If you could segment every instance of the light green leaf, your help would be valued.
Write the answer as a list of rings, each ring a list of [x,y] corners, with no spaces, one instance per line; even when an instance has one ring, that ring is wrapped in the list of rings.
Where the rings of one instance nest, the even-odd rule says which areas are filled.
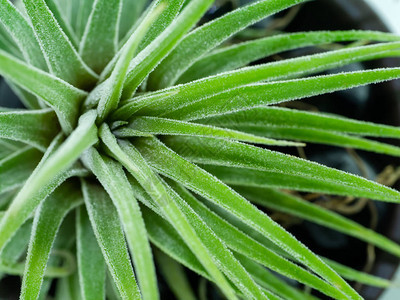
[[[257,204],[271,209],[289,214],[321,225],[349,235],[374,245],[397,256],[400,256],[400,245],[394,242],[370,229],[368,229],[355,222],[317,205],[302,199],[276,190],[251,187],[253,188],[240,188],[236,190],[250,201]]]
[[[264,267],[256,263],[245,256],[235,253],[239,260],[243,265],[260,285],[276,294],[284,299],[290,299],[295,300],[306,299],[310,300],[313,299],[318,299],[313,296],[300,291],[290,285],[270,272]]]
[[[146,5],[147,0],[122,0],[122,8],[119,26],[119,37],[121,38],[126,35],[138,20]]]
[[[42,153],[35,149],[30,147],[25,147],[21,149],[16,151],[11,154],[0,161],[0,194],[10,191],[21,186],[31,174],[41,159]]]
[[[94,123],[96,116],[95,111],[90,111],[81,117],[79,126],[75,130],[62,145],[60,136],[57,136],[45,154],[40,163],[28,179],[11,204],[0,224],[0,252],[11,237],[30,215],[39,204],[58,186],[68,178],[83,173],[78,169],[69,169],[79,157],[85,149],[97,142],[97,129]]]
[[[231,212],[250,226],[267,237],[277,245],[298,259],[304,264],[321,276],[349,297],[359,299],[360,297],[347,283],[330,268],[325,264],[314,254],[285,230],[258,209],[228,187],[211,175],[194,165],[189,163],[178,155],[167,148],[155,139],[147,138],[138,138],[135,145],[150,164],[160,172],[195,191],[216,204]],[[224,140],[224,154],[229,153],[229,148],[227,148]],[[214,155],[221,151],[213,151]],[[243,160],[245,156],[240,156]]]
[[[162,210],[163,214],[177,230],[203,265],[215,280],[228,299],[236,299],[235,293],[231,288],[225,278],[216,265],[206,244],[203,243],[192,226],[186,218],[185,214],[181,210],[176,201],[167,190],[167,187],[156,174],[152,171],[138,151],[128,142],[122,141],[119,144],[106,126],[102,126],[102,130],[100,135],[113,157],[117,160],[134,176]]]
[[[33,146],[43,151],[45,151],[50,143],[59,131],[56,125],[57,123],[57,119],[55,114],[52,110],[46,109],[48,110],[31,111],[0,112],[0,137],[23,142]]]
[[[204,221],[228,247],[248,258],[256,261],[266,267],[289,278],[293,279],[299,282],[318,290],[331,297],[339,299],[343,299],[344,295],[332,286],[314,275],[283,258],[244,234],[226,221],[208,209],[203,205],[184,188],[175,184],[171,184],[176,191]],[[276,294],[283,296],[279,293]]]
[[[282,52],[303,47],[312,46],[336,42],[363,40],[366,41],[398,41],[400,38],[394,34],[371,31],[366,31],[352,30],[350,31],[326,31],[304,32],[289,34],[281,34],[254,40],[218,49],[204,56],[194,64],[184,73],[181,76],[178,83],[183,83],[195,80],[227,71],[233,70],[245,66],[254,61]]]
[[[85,29],[91,12],[94,1],[95,0],[89,0],[81,1],[79,0],[78,3],[79,5],[76,22],[75,28],[76,34],[79,40],[82,38]],[[130,0],[129,0],[129,2],[135,2]]]
[[[192,0],[183,10],[175,20],[151,43],[143,50],[139,53],[131,63],[123,94],[125,99],[130,98],[142,82],[153,69],[159,64],[161,60],[167,56],[170,52],[179,42],[182,38],[199,20],[202,16],[213,3],[213,0]]]
[[[126,237],[133,260],[142,296],[145,299],[159,299],[155,269],[151,250],[141,212],[138,203],[122,168],[120,164],[105,156],[101,156],[93,147],[85,153],[83,158],[84,162],[92,171],[110,196],[118,212]]]
[[[5,80],[10,88],[16,95],[26,108],[34,110],[35,109],[40,109],[44,108],[45,104],[36,97],[36,96],[20,87],[14,84],[12,81],[5,79]]]
[[[138,287],[135,280],[135,277],[127,249],[124,235],[122,230],[118,213],[107,193],[97,184],[92,184],[87,182],[83,182],[83,191],[86,206],[94,232],[108,267],[116,285],[123,299],[129,300],[136,299],[141,299]]]
[[[160,251],[156,251],[155,255],[158,265],[163,276],[168,285],[178,300],[196,300],[196,297],[193,292],[187,277],[184,270],[182,266],[174,260],[165,254]]]
[[[205,138],[169,137],[164,139],[165,143],[179,154],[193,162],[214,165],[236,167],[258,171],[274,172],[277,176],[276,180],[282,180],[283,176],[289,177],[280,184],[291,184],[293,179],[289,176],[300,177],[310,183],[315,182],[315,188],[318,188],[321,181],[341,189],[347,190],[347,195],[349,195],[392,202],[400,202],[400,193],[390,188],[364,178],[331,168],[309,161],[277,152],[248,145],[237,142]],[[225,149],[223,153],[216,150],[221,148]],[[331,193],[337,191],[331,189]]]
[[[92,69],[99,74],[116,53],[119,33],[119,24],[122,5],[122,0],[116,0],[112,1],[106,0],[95,0],[81,41],[79,52],[84,60]]]
[[[117,61],[111,76],[106,82],[107,88],[104,89],[97,108],[99,117],[98,118],[102,121],[107,117],[109,113],[115,110],[118,106],[121,97],[124,84],[129,67],[129,65],[140,43],[154,21],[164,9],[165,5],[159,5],[144,19],[129,39],[122,50],[121,54]],[[97,45],[96,43],[96,48],[100,48]],[[106,2],[112,3],[106,0],[104,1]]]
[[[60,78],[79,88],[85,88],[89,87],[96,82],[96,75],[84,63],[68,38],[61,28],[44,1],[45,0],[23,0],[26,11],[31,21],[42,50],[51,73]]]
[[[55,0],[45,0],[46,4],[51,11],[54,17],[63,31],[67,36],[70,42],[73,44],[74,48],[78,48],[78,39],[69,21],[61,9],[57,1]],[[78,1],[81,2],[86,2],[86,0],[84,1]]]
[[[298,77],[319,72],[352,63],[385,57],[396,56],[400,56],[400,43],[395,42],[375,45],[342,49],[325,53],[306,56],[270,63],[248,67],[225,73],[182,85],[166,89],[162,91],[152,93],[136,98],[132,101],[128,102],[114,114],[114,118],[126,120],[136,112],[140,111],[141,115],[159,115],[172,110],[216,95],[224,91],[229,93],[228,90],[261,81],[273,81]]]
[[[216,115],[263,106],[329,93],[336,91],[343,90],[359,86],[396,79],[400,77],[400,68],[389,68],[387,69],[378,69],[363,71],[343,73],[331,75],[310,77],[310,78],[264,83],[253,84],[233,89],[204,99],[196,102],[188,103],[184,106],[180,108],[171,108],[161,116],[183,120],[191,120]]]
[[[32,222],[26,221],[18,230],[7,245],[2,252],[0,256],[0,264],[7,265],[15,265],[25,252],[28,246],[32,226]],[[0,273],[0,279],[5,275]]]
[[[101,251],[94,235],[86,209],[78,207],[76,215],[76,235],[77,249],[78,269],[80,281],[80,287],[83,300],[98,300],[105,299],[105,263]]]
[[[289,0],[279,1],[261,0],[239,8],[197,28],[186,36],[178,45],[163,61],[151,75],[149,79],[149,87],[153,90],[158,90],[173,85],[176,81],[185,71],[205,54],[222,43],[234,34],[259,21],[271,15],[294,5],[306,1],[304,0]]]
[[[31,238],[29,246],[22,284],[20,299],[37,299],[39,295],[48,259],[49,259],[51,249],[59,227],[62,221],[69,211],[83,202],[82,197],[79,190],[74,189],[74,183],[65,183],[57,189],[40,205],[35,214]]]
[[[0,21],[6,29],[17,45],[23,56],[26,61],[36,67],[46,70],[46,63],[42,54],[41,49],[37,41],[35,36],[34,31],[31,26],[28,22],[9,0],[0,0]]]
[[[48,104],[53,107],[56,112],[62,126],[66,132],[71,132],[75,125],[79,112],[79,108],[87,93],[74,87],[63,81],[49,74],[26,64],[21,61],[17,60],[4,52],[0,51],[0,74],[4,76],[23,88],[41,98]]]
[[[260,107],[249,110],[236,112],[224,115],[201,119],[195,122],[207,124],[212,124],[217,126],[238,128],[235,127],[250,126],[260,127],[264,125],[268,127],[309,128],[326,130],[364,136],[400,138],[400,128],[396,127],[351,119],[337,115],[320,112],[312,112],[289,109],[281,107],[270,107]]]
[[[210,126],[168,119],[152,117],[138,117],[130,122],[129,127],[123,127],[114,131],[114,134],[118,137],[129,137],[136,136],[140,133],[144,133],[144,135],[173,135],[196,136],[210,137],[220,139],[236,140],[246,142],[268,145],[283,146],[301,146],[301,144],[264,138],[254,135],[244,133],[237,131]]]

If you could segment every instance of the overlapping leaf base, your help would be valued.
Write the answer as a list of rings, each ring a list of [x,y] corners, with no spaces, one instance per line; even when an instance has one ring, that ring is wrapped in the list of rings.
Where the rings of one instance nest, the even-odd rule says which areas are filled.
[[[367,31],[327,31],[278,34],[227,46],[223,44],[236,34],[259,21],[306,0],[256,1],[195,28],[201,18],[215,3],[211,0],[154,0],[147,6],[145,0],[23,0],[13,4],[7,0],[0,0],[0,74],[7,79],[27,109],[21,110],[0,109],[0,276],[22,275],[21,299],[45,299],[53,284],[56,299],[160,299],[156,269],[160,272],[178,299],[196,299],[183,267],[190,269],[215,284],[227,299],[315,299],[275,274],[280,274],[336,299],[362,299],[345,279],[380,287],[390,287],[390,282],[349,268],[315,254],[253,204],[259,205],[305,219],[360,239],[400,257],[400,246],[379,234],[333,212],[290,194],[287,190],[350,196],[400,203],[400,192],[354,175],[268,149],[272,146],[303,147],[305,142],[344,146],[400,157],[400,148],[365,137],[400,138],[400,129],[336,116],[282,108],[275,104],[364,85],[400,78],[400,68],[378,69],[319,76],[313,74],[353,63],[400,55],[400,37],[391,34]],[[271,63],[247,66],[251,62],[282,52],[299,48],[355,41],[338,49]]]

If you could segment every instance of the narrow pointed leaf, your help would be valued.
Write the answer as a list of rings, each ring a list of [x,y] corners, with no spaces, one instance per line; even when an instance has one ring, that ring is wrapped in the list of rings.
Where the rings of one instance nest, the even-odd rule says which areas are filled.
[[[75,48],[77,48],[78,44],[78,39],[69,21],[61,9],[57,1],[55,0],[45,0],[46,4],[51,11],[61,28]],[[78,1],[81,2],[87,2],[85,1]]]
[[[390,69],[379,69],[355,72],[342,73],[338,74],[312,77],[308,78],[249,85],[233,89],[204,99],[191,104],[188,104],[171,112],[163,113],[162,116],[184,120],[190,120],[237,111],[294,100],[306,98],[322,94],[331,93],[337,91],[379,82],[396,79],[400,77],[400,68],[392,68]]]
[[[154,21],[164,9],[164,5],[159,5],[143,20],[134,33],[126,43],[110,77],[105,84],[107,85],[107,89],[104,89],[97,109],[100,120],[104,120],[110,112],[115,110],[118,106],[121,97],[124,84],[130,63],[140,43]],[[108,0],[104,2],[109,2]]]
[[[211,175],[185,160],[154,139],[148,138],[139,138],[135,144],[139,149],[141,153],[153,167],[163,174],[174,179],[178,182],[199,193],[206,198],[229,211],[245,222],[254,229],[266,236],[277,245],[298,259],[348,296],[360,300],[360,296],[338,275],[307,248],[281,227],[267,216],[235,192]],[[225,147],[225,152],[229,150]],[[162,157],[163,161],[158,160]]]
[[[275,140],[261,137],[232,130],[215,127],[168,119],[151,117],[140,117],[133,120],[129,125],[129,127],[123,127],[113,132],[119,137],[124,137],[137,136],[139,132],[149,135],[173,135],[196,136],[203,136],[221,139],[235,140],[252,143],[280,146],[298,146],[302,145],[291,142]]]
[[[41,98],[48,104],[53,107],[57,114],[63,128],[67,132],[71,132],[77,120],[79,111],[79,106],[87,94],[87,93],[74,87],[63,81],[49,74],[26,64],[16,59],[1,51],[0,52],[0,74],[4,76],[23,88]]]
[[[29,23],[13,4],[8,0],[0,0],[0,21],[12,37],[14,41],[17,45],[23,56],[26,61],[34,66],[46,70],[46,64],[38,42],[37,41],[35,36],[34,31]]]
[[[238,192],[252,202],[276,211],[282,212],[316,223],[362,240],[366,242],[374,245],[397,256],[400,256],[400,245],[394,242],[370,229],[368,229],[355,222],[317,205],[310,203],[305,200],[287,194],[276,190],[256,188],[252,187],[253,188],[243,188],[237,189]]]
[[[116,53],[119,33],[119,24],[122,5],[123,0],[116,0],[112,1],[106,0],[94,0],[93,7],[82,38],[79,51],[83,59],[92,69],[99,74]]]
[[[131,63],[128,77],[125,83],[124,98],[130,98],[142,82],[153,69],[159,64],[161,60],[167,56],[170,52],[179,42],[186,33],[199,21],[202,16],[213,3],[215,1],[209,0],[192,0],[189,3],[179,15],[158,37],[143,50],[139,53]]]
[[[47,6],[44,0],[23,0],[26,11],[33,25],[36,34],[42,48],[48,66],[51,73],[60,78],[79,88],[84,88],[94,84],[96,80],[96,76],[83,62],[79,55],[66,35],[62,30],[52,13]]]
[[[157,251],[155,256],[157,260],[160,270],[165,280],[174,294],[178,300],[196,300],[196,297],[193,292],[187,277],[184,270],[182,266],[174,260],[165,254],[160,251]]]
[[[290,0],[278,1],[262,0],[246,5],[226,14],[221,17],[209,22],[202,26],[197,28],[192,32],[188,34],[151,75],[149,85],[154,90],[161,89],[173,85],[183,72],[187,70],[192,65],[203,55],[217,46],[239,31],[275,13],[294,5],[306,1],[304,0]]]
[[[126,237],[133,260],[141,292],[144,299],[159,299],[155,269],[151,250],[141,212],[138,203],[122,168],[120,164],[104,156],[101,156],[95,149],[91,149],[84,155],[84,163],[91,169],[110,196],[117,209]]]
[[[35,149],[30,147],[26,147],[22,149],[14,152],[0,161],[0,194],[10,191],[21,186],[26,181],[41,159],[42,153]]]
[[[85,208],[78,208],[76,221],[77,229],[76,234],[78,269],[80,281],[80,287],[83,300],[98,300],[105,299],[105,282],[106,278],[104,257],[103,257],[92,228]]]
[[[341,132],[355,135],[381,137],[400,138],[400,130],[398,127],[361,121],[347,118],[337,115],[331,114],[310,112],[284,108],[280,107],[260,107],[249,110],[236,112],[229,114],[197,120],[196,122],[207,124],[212,124],[217,126],[238,128],[235,127],[250,126],[260,127],[264,125],[269,127],[292,127],[305,128],[322,129],[328,131]]]
[[[119,37],[122,38],[135,24],[138,20],[146,5],[147,0],[134,0],[136,1],[128,0],[122,0],[122,7],[120,20],[119,27]]]
[[[30,111],[0,112],[0,137],[23,142],[35,147],[43,151],[47,148],[53,139],[59,131],[56,125],[57,124],[57,120],[56,116],[52,110],[41,110],[39,111]]]
[[[75,27],[76,35],[80,41],[83,35],[90,15],[94,1],[95,0],[86,0],[84,1],[78,1],[80,7],[76,10],[78,11]],[[130,1],[128,2],[132,2],[134,1]]]
[[[159,115],[171,110],[196,102],[200,100],[234,88],[261,81],[273,81],[304,76],[309,74],[313,74],[352,63],[385,57],[396,56],[400,56],[400,43],[396,42],[374,45],[342,49],[325,53],[306,56],[259,65],[244,68],[209,77],[204,79],[178,86],[169,88],[159,92],[155,92],[141,97],[132,102],[128,102],[115,113],[115,117],[126,119],[139,110],[141,114],[150,115]]]
[[[176,151],[193,162],[214,165],[247,168],[255,170],[279,173],[286,176],[293,176],[302,177],[309,180],[310,184],[314,179],[316,184],[320,181],[339,187],[347,188],[349,194],[359,197],[363,197],[385,201],[394,202],[399,202],[400,193],[390,188],[364,178],[331,168],[312,162],[277,152],[248,145],[237,142],[203,138],[204,139],[180,137],[169,137],[164,139],[167,145]],[[222,146],[225,153],[217,152]],[[177,146],[176,139],[180,140],[178,148]]]
[[[117,211],[107,193],[98,185],[83,182],[83,191],[86,206],[94,232],[108,267],[122,298],[127,300],[136,299],[141,299],[138,287],[136,283],[124,236]]]
[[[203,205],[186,190],[182,187],[174,183],[173,187],[179,194],[204,221],[214,231],[216,235],[221,237],[222,241],[230,248],[248,258],[256,261],[268,268],[287,277],[297,281],[318,290],[323,293],[331,297],[339,299],[345,299],[343,294],[332,286],[305,270],[276,254],[258,243],[212,212]]]
[[[21,291],[20,299],[37,299],[39,295],[47,263],[53,243],[57,233],[58,229],[67,213],[73,208],[81,204],[83,200],[79,190],[74,189],[74,185],[66,183],[58,188],[55,192],[46,199],[36,212],[33,225],[31,238],[26,262]]]
[[[243,67],[250,63],[263,58],[282,52],[303,47],[320,45],[334,42],[355,41],[359,40],[370,41],[398,41],[399,37],[393,34],[371,31],[360,31],[352,30],[350,31],[326,31],[304,32],[289,34],[282,34],[250,41],[218,49],[204,56],[189,68],[179,79],[178,83],[183,83]]]
[[[194,229],[186,218],[185,214],[181,210],[176,202],[176,199],[172,198],[166,187],[159,177],[152,171],[138,151],[128,142],[121,141],[124,148],[122,149],[115,138],[106,126],[102,127],[101,137],[103,141],[107,146],[110,152],[139,182],[162,210],[163,214],[177,230],[203,265],[215,280],[228,298],[229,299],[236,299],[235,293],[228,284],[225,278],[216,265],[207,246],[203,244],[201,240]]]
[[[82,170],[69,169],[82,153],[86,149],[97,142],[97,129],[94,124],[96,115],[92,110],[81,117],[79,127],[68,137],[64,143],[61,143],[60,135],[56,138],[45,154],[40,163],[28,179],[11,204],[0,224],[0,251],[2,250],[9,239],[24,222],[41,202],[58,186],[68,178],[75,175]]]

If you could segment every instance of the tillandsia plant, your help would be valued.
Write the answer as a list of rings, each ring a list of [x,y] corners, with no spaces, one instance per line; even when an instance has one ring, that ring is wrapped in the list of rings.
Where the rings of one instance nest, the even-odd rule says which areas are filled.
[[[264,0],[253,2],[196,27],[204,15],[214,4],[213,0],[85,0],[24,0],[16,3],[0,0],[0,72],[27,109],[0,108],[0,275],[22,275],[20,299],[45,299],[49,294],[58,299],[160,299],[156,269],[160,272],[178,299],[195,299],[185,268],[193,271],[213,283],[227,299],[316,299],[282,277],[286,277],[335,299],[362,299],[346,280],[382,287],[391,286],[389,281],[355,270],[315,254],[259,208],[264,207],[305,219],[365,241],[399,257],[400,246],[386,237],[287,191],[299,191],[358,197],[394,203],[400,203],[400,192],[375,182],[278,151],[290,147],[303,147],[305,142],[342,146],[400,157],[400,148],[365,137],[400,138],[400,128],[353,120],[335,115],[288,109],[276,104],[312,96],[400,78],[400,68],[373,69],[319,76],[321,72],[353,63],[400,55],[400,37],[386,33],[367,31],[325,31],[276,34],[240,43],[228,44],[229,40],[253,24],[306,0]],[[247,66],[252,62],[287,50],[343,42],[341,48],[279,61]]]

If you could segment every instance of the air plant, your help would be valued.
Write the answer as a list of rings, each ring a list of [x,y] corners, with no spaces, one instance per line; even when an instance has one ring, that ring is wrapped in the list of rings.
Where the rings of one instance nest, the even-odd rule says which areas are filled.
[[[253,2],[196,27],[203,16],[214,4],[214,0],[156,0],[147,5],[145,0],[24,0],[15,4],[0,0],[0,72],[27,109],[0,108],[0,273],[22,276],[21,299],[45,299],[52,284],[51,294],[57,299],[160,299],[156,268],[179,299],[196,299],[184,270],[189,269],[212,282],[227,299],[311,299],[315,298],[282,278],[286,277],[335,299],[362,299],[346,280],[352,280],[379,287],[389,287],[389,281],[350,268],[315,254],[259,208],[264,207],[305,219],[360,239],[399,257],[400,246],[387,238],[344,217],[287,191],[299,191],[366,198],[394,203],[400,203],[400,192],[375,182],[278,151],[291,147],[303,147],[305,142],[333,145],[399,156],[400,148],[367,137],[400,138],[400,128],[347,119],[340,116],[285,108],[277,104],[369,84],[400,78],[400,68],[372,69],[318,76],[321,72],[354,63],[400,55],[400,38],[392,34],[368,31],[325,31],[275,34],[239,43],[227,43],[237,34],[256,23],[306,0],[264,0]],[[248,65],[262,58],[290,50],[332,43],[345,43],[337,49],[268,63]]]

